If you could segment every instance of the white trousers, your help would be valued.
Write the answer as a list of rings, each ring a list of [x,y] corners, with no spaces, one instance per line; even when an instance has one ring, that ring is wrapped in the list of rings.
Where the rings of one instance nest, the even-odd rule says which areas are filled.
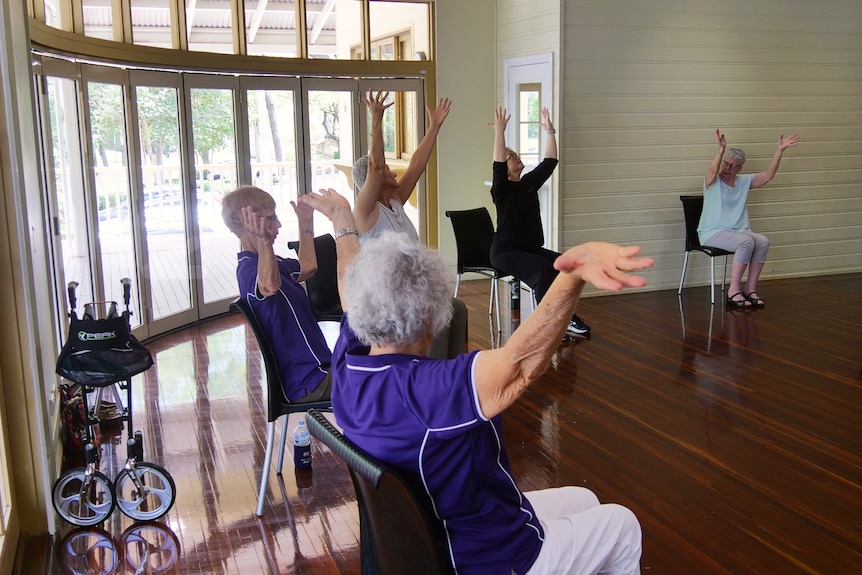
[[[603,574],[628,575],[640,573],[641,541],[641,528],[633,512],[625,507],[615,504],[600,504],[595,494],[590,490],[579,487],[562,487],[525,493],[542,525],[545,533],[545,539],[539,555],[527,575],[584,575]]]

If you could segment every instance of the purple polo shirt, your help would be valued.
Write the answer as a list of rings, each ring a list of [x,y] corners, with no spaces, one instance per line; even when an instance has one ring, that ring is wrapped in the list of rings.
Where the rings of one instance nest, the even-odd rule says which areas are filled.
[[[360,342],[350,328],[345,315],[342,319],[341,332],[333,354],[333,407],[335,418],[347,437],[365,451],[399,472],[411,485],[415,493],[426,495],[422,502],[431,515],[438,517],[438,537],[445,554],[450,557],[459,575],[525,573],[533,564],[541,548],[544,533],[530,503],[517,488],[502,443],[500,418],[486,419],[481,412],[473,378],[474,363],[478,352],[464,354],[452,360],[437,360],[409,355],[368,356],[369,348]]]
[[[257,289],[258,271],[258,254],[244,250],[238,254],[237,278],[241,297],[246,299],[268,338],[277,361],[285,394],[289,401],[296,401],[314,390],[328,372],[331,362],[331,353],[314,316],[305,290],[297,280],[301,267],[297,260],[276,257],[281,279],[281,288],[276,294],[264,298]]]

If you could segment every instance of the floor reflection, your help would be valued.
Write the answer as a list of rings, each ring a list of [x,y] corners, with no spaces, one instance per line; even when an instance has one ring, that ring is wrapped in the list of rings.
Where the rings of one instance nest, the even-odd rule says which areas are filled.
[[[63,573],[71,575],[109,575],[129,573],[138,574],[142,573],[179,574],[179,563],[180,549],[178,537],[170,528],[158,522],[139,522],[130,526],[115,540],[106,529],[95,527],[74,529],[64,537],[59,547],[59,562]]]
[[[741,310],[727,308],[723,303],[710,306],[707,319],[703,317],[703,306],[696,307],[699,316],[686,318],[683,301],[680,296],[679,301],[683,345],[680,366],[680,375],[693,374],[697,403],[703,407],[703,418],[707,449],[712,453],[716,435],[726,433],[733,428],[735,419],[741,410],[751,408],[761,412],[760,402],[756,399],[756,392],[750,381],[762,357],[757,324],[758,310]]]

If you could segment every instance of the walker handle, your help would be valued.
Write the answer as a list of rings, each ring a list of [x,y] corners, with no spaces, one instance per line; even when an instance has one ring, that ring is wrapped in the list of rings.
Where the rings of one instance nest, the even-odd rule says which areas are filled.
[[[67,285],[67,291],[69,302],[70,310],[74,313],[76,309],[77,302],[76,293],[76,289],[79,283],[75,281],[70,281]]]
[[[129,309],[130,301],[131,286],[131,282],[130,278],[126,277],[120,280],[123,286],[123,292],[124,304],[127,311]]]

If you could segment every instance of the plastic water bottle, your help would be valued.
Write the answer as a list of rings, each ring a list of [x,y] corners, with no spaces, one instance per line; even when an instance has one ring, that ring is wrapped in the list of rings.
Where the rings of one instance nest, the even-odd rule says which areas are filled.
[[[511,309],[520,309],[520,280],[513,278],[511,284]]]
[[[300,419],[294,431],[294,461],[295,467],[299,469],[311,467],[311,438],[304,419]]]

